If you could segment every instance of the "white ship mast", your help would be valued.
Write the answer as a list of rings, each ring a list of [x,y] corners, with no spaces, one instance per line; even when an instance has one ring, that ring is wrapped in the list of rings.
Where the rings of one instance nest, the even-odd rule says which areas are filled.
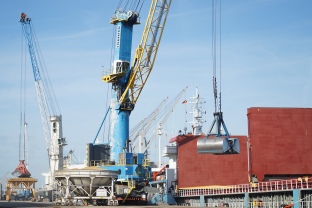
[[[195,135],[200,135],[203,133],[202,130],[202,123],[206,122],[202,119],[202,115],[207,112],[204,112],[202,109],[202,104],[206,102],[202,100],[204,99],[199,97],[197,86],[196,88],[196,93],[194,97],[190,97],[191,101],[187,102],[193,104],[192,109],[191,113],[190,111],[189,113],[193,115],[193,121],[189,123],[193,124],[192,125],[192,134]]]

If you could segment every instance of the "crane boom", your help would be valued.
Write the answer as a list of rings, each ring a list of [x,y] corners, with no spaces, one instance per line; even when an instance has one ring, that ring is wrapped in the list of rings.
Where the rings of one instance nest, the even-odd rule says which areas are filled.
[[[22,16],[20,21],[21,23],[24,34],[27,41],[29,53],[31,61],[33,72],[35,83],[36,89],[39,105],[40,112],[46,143],[47,149],[50,145],[50,141],[51,141],[50,135],[49,116],[49,108],[47,102],[43,83],[39,69],[39,66],[36,55],[36,45],[35,45],[33,28],[31,23],[31,19]]]
[[[158,107],[146,118],[142,121],[140,123],[140,128],[139,128],[134,132],[131,135],[130,133],[130,138],[132,145],[132,151],[135,151],[136,147],[137,146],[133,144],[136,142],[137,138],[140,140],[140,137],[145,135],[149,130],[158,118],[160,112],[164,105],[167,101],[168,97],[162,101]],[[139,147],[141,146],[141,142],[139,141]]]
[[[165,116],[160,123],[161,125],[165,123],[169,117],[170,114],[168,113],[172,112],[178,102],[181,98],[185,91],[186,91],[187,87],[181,91],[174,100],[173,103],[165,115]],[[155,138],[157,135],[157,131],[155,131],[153,135],[152,135],[145,148],[143,151],[144,154],[148,149],[149,148],[151,143]]]
[[[151,114],[142,120],[135,126],[130,130],[130,132],[129,137],[133,139],[131,140],[134,141],[133,138],[135,137],[134,135],[138,133],[138,132],[144,128],[145,130],[146,128],[146,124],[151,122],[151,120],[154,120],[160,110],[166,102],[168,98],[167,96],[160,104],[159,104]]]
[[[164,29],[167,17],[170,7],[172,0],[152,0],[147,21],[146,22],[144,30],[140,44],[136,50],[135,57],[133,61],[132,68],[129,81],[125,90],[120,98],[119,102],[124,103],[129,97],[131,104],[135,105],[142,90],[153,68],[159,46]]]

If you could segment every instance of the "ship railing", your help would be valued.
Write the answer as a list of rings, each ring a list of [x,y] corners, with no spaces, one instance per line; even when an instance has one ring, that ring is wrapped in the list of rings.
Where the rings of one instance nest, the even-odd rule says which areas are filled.
[[[105,160],[90,160],[90,166],[89,164],[90,168],[92,165],[92,167],[105,166],[111,166],[115,164],[113,164],[109,161]]]
[[[300,207],[312,207],[312,201],[305,200],[300,202],[299,201]]]
[[[288,202],[275,201],[271,201],[269,202],[261,202],[261,204],[260,204],[253,202],[249,202],[248,205],[249,208],[260,208],[258,207],[265,208],[279,208],[283,207],[281,206],[282,204],[286,205],[291,204],[291,202],[287,203]],[[242,207],[244,207],[243,205]]]
[[[283,204],[286,205],[294,203],[291,201],[287,202],[283,201],[272,201],[270,202],[261,202],[261,203],[260,207],[259,204],[255,204],[255,202],[249,202],[248,205],[249,208],[260,208],[258,207],[267,208],[281,208],[282,203]],[[234,203],[229,203],[231,208],[243,208],[245,207],[245,203],[243,202],[236,202]],[[217,202],[212,202],[210,203],[203,203],[203,207],[220,207],[221,205],[221,203]],[[299,207],[312,207],[312,201],[305,201],[307,200],[299,202]],[[179,203],[178,206],[191,206],[198,207],[201,205],[198,203]]]
[[[275,191],[290,191],[294,189],[312,189],[312,177],[306,177],[302,178],[286,180],[280,180],[263,182],[248,184],[244,184],[225,186],[217,186],[205,188],[191,188],[179,189],[175,196],[180,197],[192,196],[207,195],[233,194],[250,193],[260,192]]]

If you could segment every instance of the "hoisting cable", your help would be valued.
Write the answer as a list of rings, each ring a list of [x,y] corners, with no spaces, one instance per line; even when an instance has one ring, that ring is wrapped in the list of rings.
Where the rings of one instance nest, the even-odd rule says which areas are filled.
[[[220,50],[219,48],[220,53],[219,55],[220,57],[219,56],[220,64],[219,62],[220,72],[220,76],[219,80],[220,84],[219,87],[220,85],[219,89],[220,87],[219,100],[219,112],[223,111],[221,109],[221,0],[220,1],[220,18],[219,16],[220,20],[220,27],[219,25],[220,31],[220,38],[219,36],[220,42],[220,46],[219,44]]]
[[[24,44],[23,40],[23,32],[22,30],[21,51],[21,61],[20,78],[20,121],[19,138],[19,160],[21,160],[21,147],[22,143],[21,139],[22,135],[22,130],[23,112],[24,112],[23,105],[23,73],[23,62],[24,64],[23,57],[24,57],[23,53],[24,49],[23,49]]]
[[[146,0],[143,0],[143,1],[140,8],[138,12],[140,13],[145,1]],[[136,9],[137,9],[137,8],[136,7]]]
[[[128,10],[127,9],[129,3],[129,0],[127,0],[127,1],[124,7],[124,10]]]
[[[217,91],[216,74],[216,19],[215,4],[214,0],[212,0],[212,54],[213,72],[213,84],[214,102],[214,109],[216,113],[217,111],[217,96],[218,98]]]
[[[129,10],[137,12],[137,10],[139,6],[140,8],[138,12],[140,12],[142,7],[144,3],[144,1],[141,3],[139,2],[142,0],[127,0],[125,3],[123,8],[122,8],[123,0],[120,0],[117,6],[117,9],[116,10],[120,9],[121,7],[123,11]],[[141,4],[141,6],[139,5]]]
[[[118,10],[120,8],[123,1],[124,0],[120,0],[117,6],[116,10]]]
[[[39,61],[41,68],[42,84],[44,85],[44,89],[47,96],[48,101],[50,109],[53,113],[50,112],[50,115],[57,115],[57,114],[61,115],[60,109],[58,103],[52,86],[53,86],[49,77],[49,74],[44,61],[39,43],[37,40],[37,38],[32,22],[30,22],[32,31],[35,49],[37,52],[37,57]]]
[[[24,44],[23,31],[22,32],[22,36],[21,34],[22,39],[21,44],[21,57],[20,84],[20,122],[19,143],[19,160],[25,160],[25,164],[27,165],[28,163],[27,159],[28,160],[26,155],[27,151],[26,142],[27,144],[26,138],[27,140],[26,131],[26,126],[25,128],[26,122],[26,73],[26,52],[27,48],[25,42]],[[23,150],[23,155],[22,153]]]
[[[134,11],[134,10],[136,3],[137,0],[133,0],[129,9],[130,10]]]
[[[216,113],[217,111],[221,112],[221,0],[220,1],[220,12],[219,31],[220,35],[219,39],[220,39],[219,45],[220,49],[219,54],[219,67],[220,79],[219,77],[220,84],[219,103],[218,100],[217,79],[216,78],[217,58],[217,11],[217,2],[216,4],[214,0],[212,0],[212,52],[213,72],[213,83],[214,103],[214,108]]]

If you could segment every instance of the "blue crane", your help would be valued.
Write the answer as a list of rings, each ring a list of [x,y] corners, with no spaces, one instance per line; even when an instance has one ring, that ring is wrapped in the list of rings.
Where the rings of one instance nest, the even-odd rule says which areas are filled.
[[[48,77],[48,73],[44,71],[45,69],[39,46],[32,23],[31,18],[27,17],[26,13],[21,13],[20,21],[25,38],[27,42],[35,83],[37,95],[40,111],[46,145],[48,153],[49,160],[50,172],[46,175],[48,178],[48,189],[52,189],[54,181],[54,171],[63,169],[63,148],[66,144],[65,138],[63,138],[62,125],[62,116],[60,115],[56,99],[53,90],[51,83]]]
[[[110,72],[101,78],[102,80],[112,85],[110,104],[110,149],[110,163],[116,165],[112,166],[105,166],[101,167],[108,170],[120,170],[120,174],[116,183],[116,190],[122,190],[115,195],[124,202],[128,199],[139,199],[146,202],[146,197],[145,193],[148,193],[146,185],[148,183],[147,179],[151,174],[151,169],[147,158],[145,158],[144,153],[132,153],[130,149],[129,130],[129,119],[141,92],[153,68],[162,35],[171,3],[172,0],[151,0],[150,8],[144,29],[140,44],[136,50],[133,61],[131,66],[131,54],[132,44],[133,26],[139,24],[139,12],[135,10],[126,10],[121,8],[116,10],[110,22],[115,26],[116,33],[114,51],[114,59]],[[137,8],[141,7],[140,2],[134,1],[137,2]]]
[[[157,53],[161,38],[165,25],[171,2],[171,0],[152,0],[148,16],[140,44],[136,50],[132,66],[130,66],[133,26],[139,23],[139,13],[136,11],[125,11],[121,9],[116,10],[110,22],[116,26],[116,36],[114,60],[112,64],[112,68],[110,73],[102,77],[102,80],[112,84],[112,90],[110,103],[111,113],[110,148],[110,160],[116,163],[117,165],[119,154],[125,152],[129,152],[129,116],[134,107],[152,69]]]

